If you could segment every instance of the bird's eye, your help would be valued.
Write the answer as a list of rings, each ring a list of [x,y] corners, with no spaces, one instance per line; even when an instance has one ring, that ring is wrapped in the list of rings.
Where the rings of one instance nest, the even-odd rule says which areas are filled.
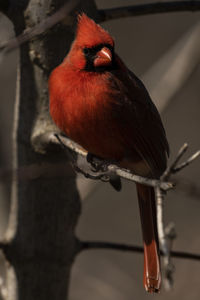
[[[89,53],[89,49],[88,48],[84,48],[83,51],[85,55],[88,55]]]

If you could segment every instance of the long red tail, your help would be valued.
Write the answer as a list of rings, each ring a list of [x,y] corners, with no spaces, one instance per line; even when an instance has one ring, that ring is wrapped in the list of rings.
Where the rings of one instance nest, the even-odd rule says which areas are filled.
[[[157,228],[156,208],[155,197],[154,189],[150,187],[139,184],[136,184],[137,188],[138,197],[140,210],[140,214],[142,227],[144,247],[144,275],[143,280],[145,289],[151,293],[155,292],[159,292],[161,283],[160,259],[159,252],[159,248]]]

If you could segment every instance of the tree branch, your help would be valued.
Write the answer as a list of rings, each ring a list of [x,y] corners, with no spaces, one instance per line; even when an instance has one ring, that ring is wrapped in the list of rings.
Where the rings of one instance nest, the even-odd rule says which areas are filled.
[[[78,254],[85,250],[98,250],[102,249],[113,250],[117,250],[125,252],[132,252],[139,253],[143,253],[143,247],[141,246],[131,245],[119,243],[115,243],[98,241],[79,241],[78,243],[79,245],[79,249],[78,247],[77,254]],[[196,254],[182,251],[171,251],[171,256],[177,258],[181,259],[200,260],[200,254]],[[161,256],[165,255],[164,254],[161,250]]]
[[[186,151],[189,146],[185,143],[181,148],[178,153],[171,165],[168,167],[159,180],[139,176],[132,173],[128,169],[123,169],[114,164],[109,164],[109,162],[106,163],[106,167],[103,163],[102,171],[98,173],[99,170],[89,170],[93,173],[88,173],[81,168],[77,165],[75,166],[76,170],[84,175],[88,178],[95,179],[101,179],[105,177],[105,176],[109,177],[113,173],[125,179],[146,185],[151,186],[155,188],[157,187],[161,189],[162,191],[166,191],[170,189],[174,186],[171,182],[167,182],[170,176],[175,173],[187,166],[196,159],[200,155],[200,151],[198,151],[194,154],[187,160],[177,167],[177,165],[180,159]],[[88,152],[79,145],[71,140],[65,136],[57,134],[52,133],[48,133],[40,137],[40,142],[43,147],[49,145],[49,143],[57,144],[59,143],[64,149],[73,161],[74,164],[76,159],[72,153],[72,151],[86,159]]]
[[[168,1],[164,2],[160,2],[152,3],[137,5],[130,6],[124,7],[126,6],[107,9],[103,9],[99,10],[99,22],[103,22],[106,21],[120,18],[138,16],[152,14],[164,13],[175,12],[192,11],[192,12],[200,10],[200,1]]]
[[[170,235],[166,236],[166,231],[164,227],[164,199],[165,193],[158,187],[155,188],[155,192],[157,203],[157,220],[158,234],[160,245],[163,257],[164,275],[164,285],[166,290],[170,290],[172,288],[173,284],[173,278],[174,266],[172,262],[171,261],[171,257],[172,239],[170,239]],[[170,243],[167,242],[171,241],[170,242]]]
[[[73,0],[75,1],[70,0],[51,16],[45,18],[45,19],[35,26],[27,29],[21,34],[15,38],[9,40],[0,45],[0,50],[3,50],[5,54],[6,53],[7,53],[23,44],[28,41],[35,38],[44,33],[49,29],[64,19],[66,19],[66,23],[71,24],[73,19],[74,18],[70,17],[68,13],[72,11],[77,5],[80,1],[78,0]]]
[[[163,260],[164,264],[164,270],[165,278],[164,282],[166,290],[168,290],[172,288],[173,282],[173,275],[174,269],[175,269],[171,260],[171,249],[173,240],[175,237],[175,235],[172,235],[169,231],[167,236],[166,233],[164,226],[164,215],[163,211],[164,203],[163,204],[164,197],[166,193],[160,187],[160,186],[155,187],[155,191],[157,202],[157,218],[158,234],[161,248],[164,258]],[[177,166],[180,160],[188,148],[188,145],[185,143],[180,149],[171,165],[168,166],[168,167],[163,174],[160,179],[161,181],[165,181],[169,180],[170,176],[175,173],[187,166],[190,163],[200,155],[200,151],[198,151],[194,154],[188,159],[184,162],[178,166]],[[171,231],[175,230],[171,227]]]
[[[125,179],[146,185],[150,186],[155,187],[159,185],[162,189],[166,191],[172,188],[173,188],[173,184],[169,182],[162,181],[154,179],[147,178],[133,174],[129,170],[120,168],[116,165],[107,163],[105,171],[99,171],[101,172],[91,170],[87,172],[77,165],[75,167],[76,171],[81,173],[82,174],[87,178],[94,179],[94,180],[105,179],[105,177],[109,177],[113,173]],[[86,151],[81,147],[77,144],[65,136],[63,136],[56,134],[49,134],[49,141],[52,143],[56,143],[54,144],[60,143],[63,148],[67,151],[67,154],[71,156],[71,151],[72,151],[86,159],[87,155],[87,151]],[[47,143],[48,136],[44,135],[45,143]],[[105,166],[104,164],[103,169]],[[42,141],[42,136],[41,139]]]

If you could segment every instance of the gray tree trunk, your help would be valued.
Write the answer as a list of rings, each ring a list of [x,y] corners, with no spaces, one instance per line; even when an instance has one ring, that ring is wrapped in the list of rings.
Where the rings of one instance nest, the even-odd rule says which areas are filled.
[[[74,26],[71,25],[75,18],[69,17],[69,11],[64,24],[58,24],[46,32],[41,37],[21,46],[20,52],[17,81],[17,87],[15,107],[13,145],[13,169],[24,170],[24,176],[13,178],[10,220],[4,241],[4,252],[8,261],[7,292],[7,300],[42,300],[51,299],[62,300],[67,298],[71,266],[76,252],[76,241],[74,230],[80,211],[80,202],[75,183],[75,174],[60,149],[56,148],[42,149],[40,143],[40,135],[56,129],[49,118],[48,107],[48,95],[47,82],[50,71],[59,64],[67,53],[73,37]],[[9,16],[14,25],[16,36],[28,28],[36,25],[64,4],[72,1],[56,0],[30,1],[22,0],[20,1],[10,1],[10,7],[4,6],[5,12],[9,7]],[[96,9],[94,1],[77,1],[76,9],[84,9],[91,15],[95,15]]]

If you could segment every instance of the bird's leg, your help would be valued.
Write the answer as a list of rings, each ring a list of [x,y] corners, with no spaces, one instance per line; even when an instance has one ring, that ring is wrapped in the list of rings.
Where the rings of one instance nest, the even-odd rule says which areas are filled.
[[[99,172],[103,172],[103,173],[108,171],[108,167],[110,164],[114,164],[118,163],[114,160],[106,160],[99,157],[93,154],[88,152],[86,159],[87,159],[87,162],[91,164],[92,168],[92,172],[98,173]],[[121,181],[120,177],[114,174],[115,175],[111,175],[111,173],[109,176],[105,176],[100,179],[103,181],[109,181],[112,186],[116,191],[120,191],[121,189]]]
[[[88,163],[90,163],[92,167],[92,171],[95,172],[106,172],[108,168],[108,165],[112,164],[116,164],[116,161],[112,160],[109,160],[101,158],[93,154],[88,152],[87,157],[87,159],[86,157]]]

